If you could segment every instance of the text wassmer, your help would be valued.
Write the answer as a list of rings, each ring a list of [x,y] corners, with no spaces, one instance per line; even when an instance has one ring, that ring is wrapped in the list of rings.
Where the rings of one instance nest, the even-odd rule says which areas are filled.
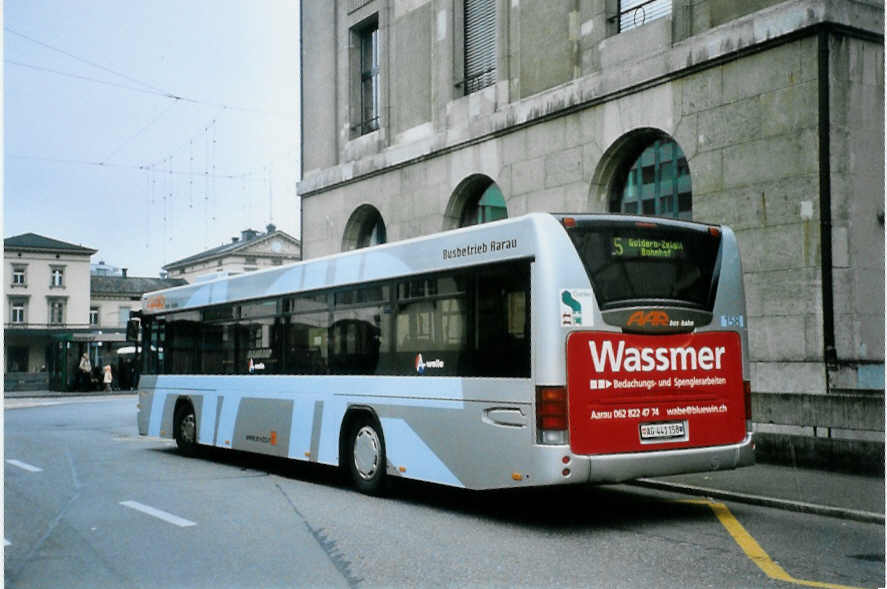
[[[711,347],[707,346],[696,347],[626,347],[625,341],[619,341],[615,350],[611,341],[600,342],[600,351],[595,341],[589,341],[591,359],[596,371],[623,372],[677,371],[698,370],[708,371],[721,369],[723,357],[727,349],[722,346]]]

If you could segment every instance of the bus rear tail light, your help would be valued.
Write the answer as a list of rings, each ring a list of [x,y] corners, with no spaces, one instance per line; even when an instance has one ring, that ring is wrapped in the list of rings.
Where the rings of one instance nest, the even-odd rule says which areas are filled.
[[[567,393],[565,387],[552,387],[538,386],[536,390],[536,413],[538,442],[542,444],[566,444],[568,425]]]
[[[743,380],[743,392],[746,426],[746,431],[751,431],[752,423],[752,412],[751,389],[751,382],[747,380]]]

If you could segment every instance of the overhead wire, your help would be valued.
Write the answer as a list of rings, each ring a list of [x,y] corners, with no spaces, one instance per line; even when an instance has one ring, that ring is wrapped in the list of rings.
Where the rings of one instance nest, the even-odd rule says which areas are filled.
[[[61,164],[123,169],[144,170],[153,170],[157,165],[138,165],[85,160],[47,157],[43,156],[16,154],[5,153],[3,157],[12,159],[42,161]],[[235,173],[217,173],[214,171],[209,177],[216,179],[231,180],[237,180],[243,177],[249,177],[253,176],[253,172]],[[171,170],[170,174],[179,176],[198,175],[203,175],[203,173],[197,172],[190,172],[182,170]],[[167,158],[158,163],[165,163]]]
[[[144,88],[140,88],[120,83],[103,80],[89,76],[65,72],[51,68],[22,62],[6,58],[3,63],[16,66],[57,75],[109,86],[142,93],[156,95],[177,100],[183,99],[171,93]]]
[[[96,83],[103,84],[127,90],[157,95],[165,98],[210,106],[230,110],[263,114],[286,118],[297,118],[299,113],[291,113],[219,103],[213,103],[179,95],[99,63],[87,59],[15,30],[7,26],[3,26],[5,31],[28,41],[66,56],[95,68],[99,69],[135,83],[144,87],[140,88],[112,82],[88,76],[75,74],[55,69],[8,59],[4,59],[5,63],[17,66]]]
[[[154,95],[169,99],[227,110],[266,115],[286,119],[299,119],[299,114],[226,104],[206,101],[179,95],[169,92],[136,87],[68,72],[9,59],[4,59],[4,63],[25,68],[80,80],[109,86],[131,91]]]
[[[140,129],[134,134],[123,141],[101,160],[102,163],[106,162],[119,153],[124,148],[133,141],[139,137],[151,127],[164,117],[172,108],[176,104],[175,101]]]
[[[201,174],[204,178],[204,219],[208,222],[210,199],[214,201],[217,195],[216,180],[241,180],[245,188],[246,183],[257,180],[254,170],[244,173],[219,173],[216,168],[216,119],[203,129],[205,141],[209,144],[209,131],[212,130],[211,149],[207,149],[208,161],[204,160],[204,171],[194,172],[193,136],[189,141],[189,157],[188,172],[174,169],[172,155],[151,164],[136,165],[110,162],[114,157],[164,117],[176,103],[185,102],[225,110],[245,112],[287,119],[299,119],[299,114],[213,102],[180,95],[42,41],[4,25],[4,30],[10,34],[120,78],[135,85],[101,79],[91,76],[10,59],[3,59],[6,64],[35,71],[139,93],[158,96],[174,102],[134,133],[123,140],[100,161],[48,157],[36,155],[5,153],[7,158],[13,159],[43,161],[57,164],[138,170],[145,173],[146,187],[146,208],[154,210],[157,193],[157,172],[161,173],[167,190],[161,189],[163,200],[163,255],[166,259],[167,232],[174,212],[175,175],[189,177],[189,208],[193,208],[193,177]],[[269,189],[269,207],[273,205],[271,181],[266,168],[264,181]],[[146,247],[150,247],[150,229],[146,236]],[[211,219],[217,219],[214,210]],[[208,239],[206,226],[204,240]]]
[[[33,43],[64,55],[81,62],[136,83],[158,92],[165,92],[165,91],[153,85],[103,65],[81,57],[67,51],[51,45],[15,30],[5,25],[4,30],[9,33],[27,40]]]

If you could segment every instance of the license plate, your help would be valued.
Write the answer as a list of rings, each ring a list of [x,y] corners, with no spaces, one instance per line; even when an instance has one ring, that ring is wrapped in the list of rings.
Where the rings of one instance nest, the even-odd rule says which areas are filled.
[[[663,422],[643,424],[640,425],[640,434],[642,440],[683,438],[686,433],[685,424],[681,421],[676,422]]]

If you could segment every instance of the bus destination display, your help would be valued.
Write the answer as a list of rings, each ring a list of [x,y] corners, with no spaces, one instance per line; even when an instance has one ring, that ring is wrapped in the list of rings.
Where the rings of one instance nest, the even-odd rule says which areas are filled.
[[[611,253],[613,257],[670,259],[679,259],[684,257],[685,251],[684,243],[677,240],[657,239],[617,236],[612,238],[612,246]]]

